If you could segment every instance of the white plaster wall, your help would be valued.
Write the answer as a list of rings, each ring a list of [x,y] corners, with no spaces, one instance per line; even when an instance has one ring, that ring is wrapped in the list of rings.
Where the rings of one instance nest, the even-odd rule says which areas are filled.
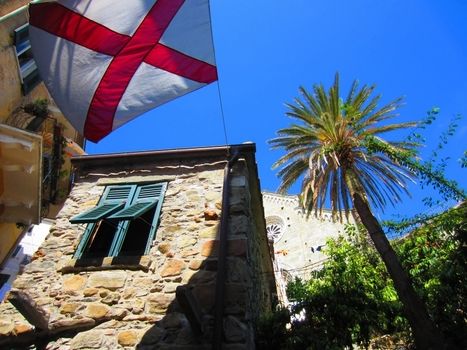
[[[4,298],[6,293],[11,289],[13,283],[21,268],[28,263],[33,255],[44,241],[50,230],[50,228],[54,222],[48,219],[44,219],[39,225],[31,225],[28,231],[25,233],[13,255],[8,259],[4,266],[0,271],[0,273],[10,275],[10,277],[0,290],[0,302]]]
[[[344,233],[344,227],[345,223],[333,222],[330,211],[324,211],[322,217],[317,217],[312,214],[308,217],[305,212],[300,206],[297,196],[282,195],[271,193],[263,193],[263,204],[265,212],[266,225],[275,224],[282,227],[282,235],[279,234],[274,242],[274,252],[280,268],[284,272],[286,279],[297,276],[301,278],[308,278],[313,270],[320,268],[326,257],[321,250],[329,237],[336,237],[340,234]],[[352,218],[351,223],[355,222]]]

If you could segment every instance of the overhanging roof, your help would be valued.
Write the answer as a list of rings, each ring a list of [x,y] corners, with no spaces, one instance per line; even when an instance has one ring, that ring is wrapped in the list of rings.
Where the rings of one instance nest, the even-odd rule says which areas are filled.
[[[84,155],[71,158],[72,163],[77,169],[84,170],[103,167],[128,166],[161,161],[168,160],[204,158],[218,158],[227,159],[236,152],[242,157],[249,159],[254,159],[254,154],[257,146],[253,143],[245,143],[243,144],[189,148],[183,148],[163,150],[117,153],[94,155]]]

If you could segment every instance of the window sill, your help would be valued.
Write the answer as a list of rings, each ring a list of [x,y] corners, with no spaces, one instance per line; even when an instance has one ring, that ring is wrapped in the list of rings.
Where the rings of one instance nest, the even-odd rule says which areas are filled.
[[[68,273],[86,271],[115,270],[113,269],[128,270],[142,270],[146,272],[148,271],[151,264],[150,256],[144,255],[146,256],[131,256],[113,257],[95,258],[73,259],[67,261],[57,270],[62,273]]]

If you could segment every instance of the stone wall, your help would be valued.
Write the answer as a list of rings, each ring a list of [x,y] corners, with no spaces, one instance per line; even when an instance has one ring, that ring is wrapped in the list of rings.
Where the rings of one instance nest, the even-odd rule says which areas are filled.
[[[17,343],[27,344],[38,340],[48,343],[47,349],[168,349],[211,348],[217,262],[217,256],[225,160],[164,162],[142,168],[120,169],[95,169],[81,173],[47,238],[32,261],[14,284],[15,290],[27,293],[48,317],[48,330],[36,330],[7,302],[0,305],[0,347]],[[232,180],[226,286],[223,332],[227,349],[254,349],[254,323],[260,312],[270,308],[271,296],[271,279],[270,262],[264,228],[255,212],[263,210],[259,202],[252,202],[251,187],[258,186],[258,182],[252,181],[245,162],[241,161],[235,166]],[[149,254],[131,262],[121,261],[117,264],[108,257],[98,266],[80,266],[73,256],[86,225],[71,225],[69,218],[96,205],[106,184],[149,182],[169,181],[163,205],[160,225]],[[197,337],[176,297],[176,291],[178,286],[185,286],[190,290],[201,311],[202,335]]]

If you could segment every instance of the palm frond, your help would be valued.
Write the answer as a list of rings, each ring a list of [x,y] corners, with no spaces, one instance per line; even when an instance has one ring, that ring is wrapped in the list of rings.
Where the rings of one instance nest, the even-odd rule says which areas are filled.
[[[388,203],[394,205],[401,200],[401,194],[408,194],[407,182],[414,180],[411,171],[384,152],[368,149],[367,138],[375,138],[397,152],[413,152],[419,144],[405,141],[385,141],[379,135],[416,126],[414,122],[391,123],[381,124],[381,122],[394,118],[403,102],[403,98],[398,98],[379,108],[381,95],[373,95],[376,86],[364,85],[360,87],[356,80],[352,83],[344,103],[340,96],[339,77],[336,73],[333,84],[327,91],[322,84],[314,84],[311,94],[303,87],[298,88],[301,96],[288,105],[286,115],[298,123],[279,130],[276,137],[268,141],[272,149],[281,149],[286,152],[273,165],[274,170],[279,168],[278,175],[282,180],[278,191],[286,192],[296,181],[302,181],[300,200],[307,212],[320,212],[326,207],[330,207],[334,214],[342,217],[342,211],[348,215],[351,208],[351,194],[356,191],[374,205],[383,209]]]

